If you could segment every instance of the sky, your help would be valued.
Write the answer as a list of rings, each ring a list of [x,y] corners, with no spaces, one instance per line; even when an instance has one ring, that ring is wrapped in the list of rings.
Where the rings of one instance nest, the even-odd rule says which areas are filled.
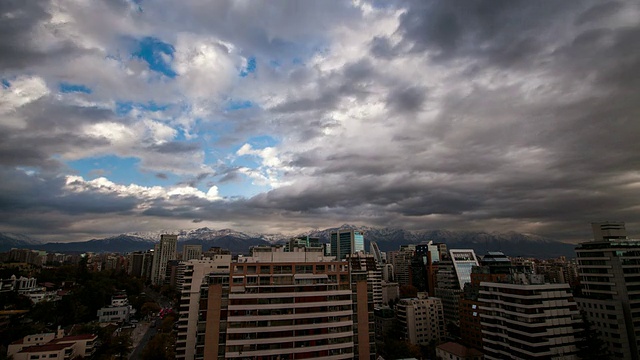
[[[164,0],[12,0],[0,2],[0,231],[22,233],[44,240],[75,241],[137,231],[207,227],[266,233],[287,233],[350,224],[418,230],[437,229],[532,233],[570,242],[589,240],[591,221],[625,221],[630,233],[640,233],[640,5],[637,1],[475,0],[330,1]]]

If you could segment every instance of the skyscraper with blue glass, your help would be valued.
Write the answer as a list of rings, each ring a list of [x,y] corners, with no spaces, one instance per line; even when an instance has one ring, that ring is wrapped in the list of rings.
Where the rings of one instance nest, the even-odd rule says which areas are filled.
[[[349,229],[341,229],[334,232],[332,232],[330,238],[331,252],[331,256],[335,256],[339,260],[345,259],[346,256],[357,252],[364,252],[364,237],[363,233],[357,230]]]

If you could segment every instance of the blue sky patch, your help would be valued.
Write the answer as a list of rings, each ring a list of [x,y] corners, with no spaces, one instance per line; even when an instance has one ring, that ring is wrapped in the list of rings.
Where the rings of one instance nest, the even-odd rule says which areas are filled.
[[[59,84],[59,88],[60,92],[65,93],[82,93],[91,94],[92,90],[86,86],[78,84],[74,84],[63,82]]]
[[[11,85],[9,81],[5,79],[2,79],[1,81],[3,88],[7,88],[11,87]]]
[[[247,66],[243,69],[241,70],[240,75],[241,77],[245,77],[252,73],[256,73],[255,72],[257,68],[257,65],[255,57],[249,57],[247,61]]]
[[[225,111],[233,111],[252,108],[254,105],[251,101],[245,100],[230,100],[227,104],[225,108]]]
[[[250,138],[247,142],[247,143],[251,144],[254,149],[263,149],[267,147],[272,147],[278,144],[278,140],[277,140],[272,137],[268,135],[260,135],[262,136],[258,136]]]
[[[168,104],[158,104],[152,101],[151,102],[143,103],[128,102],[118,101],[116,104],[116,115],[122,116],[127,114],[135,108],[146,111],[154,112],[163,111],[169,108],[171,106]]]
[[[144,60],[148,63],[150,69],[163,74],[168,77],[173,78],[177,75],[171,67],[171,61],[173,61],[173,55],[176,49],[170,44],[164,42],[159,39],[151,37],[146,37],[138,41],[137,51],[132,54],[134,56]],[[168,57],[170,61],[166,61]]]
[[[105,177],[114,183],[124,185],[135,184],[143,186],[152,186],[161,185],[165,186],[173,184],[179,181],[180,178],[170,173],[162,173],[162,174],[142,172],[139,169],[139,158],[129,157],[124,158],[112,155],[88,158],[67,162],[67,165],[78,172],[84,179],[91,180],[100,177]]]

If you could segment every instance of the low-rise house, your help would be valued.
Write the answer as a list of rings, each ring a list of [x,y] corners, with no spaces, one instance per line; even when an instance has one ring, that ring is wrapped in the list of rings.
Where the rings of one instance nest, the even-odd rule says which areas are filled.
[[[60,360],[73,359],[79,357],[87,358],[94,355],[97,336],[93,334],[86,334],[71,336],[64,336],[64,331],[60,329],[55,333],[45,333],[28,335],[10,344],[7,349],[7,356],[17,360],[53,359]]]
[[[111,305],[99,309],[97,315],[100,323],[111,322],[128,322],[131,316],[135,311],[132,307],[128,302],[126,295],[120,293],[113,296],[111,300]]]

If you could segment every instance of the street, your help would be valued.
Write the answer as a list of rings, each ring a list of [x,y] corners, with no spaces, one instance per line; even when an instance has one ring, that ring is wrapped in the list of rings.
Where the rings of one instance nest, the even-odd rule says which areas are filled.
[[[146,345],[155,335],[157,331],[157,327],[151,327],[151,323],[158,321],[155,317],[149,322],[142,322],[133,330],[131,334],[132,344],[134,348],[133,352],[130,354],[129,359],[132,360],[137,360],[141,358],[142,351]]]

